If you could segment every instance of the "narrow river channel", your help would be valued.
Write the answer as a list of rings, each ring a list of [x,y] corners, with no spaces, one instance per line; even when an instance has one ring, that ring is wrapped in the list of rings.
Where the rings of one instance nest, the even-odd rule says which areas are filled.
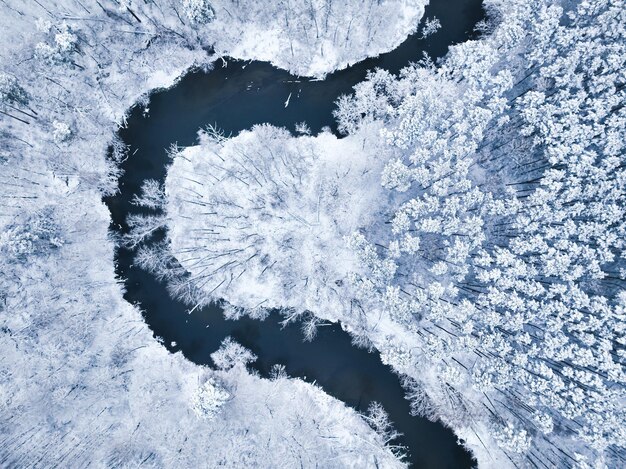
[[[306,121],[314,134],[326,126],[336,130],[332,112],[338,95],[351,93],[353,86],[364,79],[368,70],[378,67],[396,73],[403,67],[422,58],[424,51],[434,58],[444,56],[449,46],[472,38],[474,27],[484,16],[480,0],[433,0],[426,9],[425,18],[439,17],[442,27],[436,34],[425,40],[413,35],[393,51],[329,75],[325,80],[317,81],[295,77],[266,63],[229,61],[225,69],[219,60],[213,72],[189,72],[174,88],[154,93],[150,98],[148,114],[138,107],[131,109],[126,128],[120,131],[120,136],[130,149],[128,159],[124,162],[119,194],[106,200],[112,216],[112,230],[121,235],[127,230],[126,217],[137,210],[130,202],[145,179],[164,180],[169,159],[165,151],[173,142],[183,146],[194,145],[198,128],[213,124],[232,135],[260,123],[268,123],[293,130],[296,123]],[[407,447],[411,466],[417,468],[466,468],[475,465],[471,455],[457,441],[452,431],[440,424],[412,416],[398,377],[380,361],[379,355],[353,346],[349,335],[337,324],[320,327],[317,337],[311,342],[303,342],[303,336],[297,323],[282,329],[279,314],[271,314],[264,322],[246,318],[235,321],[226,321],[217,307],[201,309],[189,314],[187,306],[170,298],[164,285],[149,274],[133,266],[133,253],[121,247],[117,252],[117,274],[126,284],[126,300],[141,307],[146,323],[171,352],[181,351],[190,360],[198,364],[211,364],[210,356],[226,336],[231,336],[259,356],[254,366],[262,376],[267,376],[271,366],[277,363],[285,365],[288,375],[320,384],[326,392],[363,412],[373,400],[380,402],[388,413],[396,429],[403,434],[396,442]],[[291,93],[289,107],[283,105]]]

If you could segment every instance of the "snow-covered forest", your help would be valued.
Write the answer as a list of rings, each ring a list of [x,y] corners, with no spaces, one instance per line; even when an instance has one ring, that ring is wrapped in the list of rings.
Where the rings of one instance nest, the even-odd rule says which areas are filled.
[[[375,53],[392,49],[416,26],[424,8],[420,1],[389,1],[368,4],[369,17],[349,13],[364,5],[349,2],[348,15],[331,1],[293,2],[288,10],[279,2],[180,0],[67,0],[39,1],[3,0],[0,5],[0,263],[0,467],[202,467],[209,461],[233,467],[249,466],[402,466],[397,450],[387,445],[394,434],[380,407],[362,416],[308,383],[286,377],[279,369],[271,381],[245,371],[246,353],[228,341],[225,345],[239,353],[221,361],[223,369],[214,370],[189,363],[180,354],[170,355],[152,336],[138,308],[122,300],[122,281],[114,275],[114,239],[108,231],[110,216],[101,198],[117,192],[118,163],[128,156],[116,133],[133,103],[146,102],[151,89],[173,85],[188,68],[210,69],[219,56],[227,54],[250,60],[260,56],[297,73],[324,74]],[[263,35],[275,39],[273,51],[251,47],[255,37],[240,38],[243,25],[265,46]],[[227,364],[243,356],[237,366]]]
[[[294,137],[282,130],[262,125],[228,140],[212,127],[201,134],[199,147],[172,151],[174,160],[164,187],[147,180],[142,203],[163,209],[158,215],[132,219],[135,229],[128,242],[136,243],[155,226],[168,226],[167,242],[139,250],[142,265],[170,280],[171,293],[195,305],[224,298],[226,315],[263,315],[264,308],[283,307],[286,317],[309,316],[303,329],[310,339],[321,320],[339,321],[352,332],[356,344],[381,350],[382,358],[402,376],[415,413],[447,423],[470,445],[482,465],[623,467],[626,447],[624,354],[626,318],[624,123],[626,72],[626,9],[623,1],[543,2],[523,3],[497,0],[486,2],[489,17],[481,26],[482,38],[455,46],[439,65],[428,60],[409,66],[397,77],[379,69],[337,103],[336,117],[345,138],[339,140],[327,134]]]
[[[342,138],[326,130],[311,136],[305,121],[295,134],[263,123],[232,137],[213,126],[200,130],[197,147],[173,148],[166,182],[147,180],[135,202],[145,213],[127,219],[133,231],[121,240],[109,231],[110,214],[101,199],[117,192],[120,163],[130,156],[116,134],[134,103],[148,103],[150,90],[171,86],[188,70],[227,66],[227,57],[264,60],[299,75],[319,77],[391,49],[417,30],[425,0],[317,0],[256,2],[251,0],[3,0],[0,4],[0,328],[0,466],[15,467],[202,467],[403,467],[402,449],[394,446],[395,430],[380,405],[361,415],[312,384],[287,376],[278,364],[269,380],[249,370],[256,356],[228,337],[212,356],[214,367],[200,367],[166,350],[152,336],[137,306],[123,301],[123,280],[115,277],[115,245],[137,248],[136,263],[166,281],[171,294],[195,308],[217,302],[233,321],[245,314],[260,318],[278,308],[288,321],[303,320],[303,338],[311,340],[324,321],[341,322],[357,346],[376,349],[401,378],[414,414],[449,425],[476,457],[480,467],[623,467],[626,463],[626,290],[626,168],[624,159],[626,112],[626,6],[623,0],[485,0],[479,38],[453,46],[443,60],[410,64],[397,76],[379,69],[337,101],[335,115]],[[431,17],[419,34],[437,35],[439,21]],[[163,242],[150,243],[152,233],[166,228]]]

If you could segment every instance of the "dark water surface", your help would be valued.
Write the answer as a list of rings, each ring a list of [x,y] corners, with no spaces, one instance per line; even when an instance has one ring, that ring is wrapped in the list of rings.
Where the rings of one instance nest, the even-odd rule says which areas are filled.
[[[413,35],[392,52],[359,63],[345,70],[331,74],[324,81],[312,81],[295,77],[266,63],[229,61],[225,69],[218,60],[214,71],[189,73],[174,88],[151,95],[148,115],[136,106],[129,115],[127,128],[120,130],[120,136],[130,148],[130,157],[124,162],[119,194],[106,200],[112,215],[112,229],[118,233],[126,232],[125,218],[138,209],[129,203],[145,178],[164,180],[168,159],[165,151],[173,142],[183,146],[195,144],[198,129],[213,123],[230,135],[264,122],[294,130],[294,124],[305,120],[315,134],[325,125],[335,129],[332,113],[337,96],[351,92],[353,86],[364,79],[368,70],[377,67],[396,73],[410,62],[421,60],[424,51],[434,58],[443,56],[450,45],[471,39],[474,26],[484,15],[480,0],[433,0],[426,10],[425,17],[438,17],[443,27],[426,41]],[[281,328],[279,314],[272,314],[264,322],[247,318],[227,322],[218,307],[206,308],[188,314],[188,307],[170,298],[163,284],[147,273],[133,266],[133,253],[121,248],[117,253],[117,274],[125,280],[127,301],[141,306],[147,324],[171,352],[180,351],[196,364],[212,364],[209,355],[217,349],[224,338],[229,335],[260,357],[253,366],[265,377],[274,363],[284,364],[288,374],[321,385],[326,392],[363,412],[373,400],[380,402],[388,413],[394,425],[403,435],[397,442],[408,448],[408,461],[416,468],[466,468],[475,465],[472,456],[458,444],[455,435],[441,424],[410,416],[410,409],[396,375],[380,361],[379,355],[354,347],[348,334],[338,325],[322,326],[313,342],[305,342],[298,324]],[[291,92],[290,105],[285,109],[284,104]]]

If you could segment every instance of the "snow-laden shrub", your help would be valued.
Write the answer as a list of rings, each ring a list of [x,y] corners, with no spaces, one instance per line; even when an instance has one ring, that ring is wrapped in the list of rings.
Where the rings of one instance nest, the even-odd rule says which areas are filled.
[[[70,61],[72,55],[77,49],[78,37],[65,22],[63,23],[56,34],[47,41],[38,43],[35,47],[35,57],[49,65],[54,65]]]
[[[70,127],[68,123],[58,121],[54,121],[52,125],[53,127],[53,138],[56,143],[61,143],[66,141],[70,139],[72,132]]]
[[[246,366],[248,364],[255,361],[258,357],[247,349],[236,342],[232,338],[228,337],[223,340],[219,349],[215,352],[211,354],[211,358],[216,367],[222,370],[228,370],[238,365]]]
[[[276,380],[283,379],[288,377],[285,366],[281,364],[274,364],[271,369],[270,372],[270,377],[272,380]]]
[[[406,373],[413,369],[416,363],[414,354],[410,348],[405,344],[400,343],[397,337],[387,336],[386,340],[389,345],[381,351],[381,361],[385,364],[393,365],[397,370]]]
[[[197,389],[192,398],[192,408],[198,417],[210,420],[216,417],[222,407],[231,397],[229,393],[215,379],[209,378],[204,384]]]
[[[441,24],[438,18],[435,17],[431,18],[427,18],[424,23],[421,29],[421,37],[426,38],[434,34],[441,28]]]
[[[379,402],[374,401],[369,406],[367,412],[366,419],[369,424],[383,440],[387,443],[401,435],[394,429],[387,413]]]
[[[301,121],[303,122],[296,123],[295,128],[296,133],[300,135],[309,135],[311,134],[311,130],[307,123],[305,121]]]
[[[183,9],[186,16],[192,21],[199,24],[205,24],[213,21],[215,17],[215,13],[213,8],[208,0],[183,0]]]
[[[28,95],[24,89],[20,86],[16,77],[2,72],[0,72],[0,102],[26,104],[28,101]]]

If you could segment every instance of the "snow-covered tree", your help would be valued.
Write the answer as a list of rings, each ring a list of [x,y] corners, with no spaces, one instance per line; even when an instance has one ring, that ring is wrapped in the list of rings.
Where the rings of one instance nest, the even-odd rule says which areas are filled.
[[[556,465],[576,459],[569,447],[582,443],[588,451],[614,462],[623,460],[623,432],[609,429],[625,417],[620,404],[625,392],[623,355],[618,352],[626,326],[618,295],[623,289],[624,233],[623,143],[614,139],[623,124],[625,19],[621,2],[585,2],[565,12],[559,5],[511,5],[506,2],[491,2],[500,11],[499,22],[486,39],[453,48],[440,68],[419,67],[405,71],[395,85],[386,86],[393,109],[378,117],[386,123],[380,134],[404,156],[391,160],[382,174],[383,186],[408,195],[384,229],[369,229],[369,237],[354,247],[368,273],[356,279],[359,285],[371,285],[362,299],[372,309],[381,309],[412,333],[417,349],[437,367],[437,380],[420,378],[441,417],[452,423],[463,413],[467,418],[493,420],[492,435],[503,451],[536,465],[543,456]],[[358,110],[374,102],[359,85],[353,98],[341,100],[337,114],[344,129],[356,134],[372,115]],[[397,266],[393,277],[380,277],[378,266],[388,260]],[[408,375],[405,359],[387,353],[387,360]],[[417,250],[403,250],[405,239],[418,239]],[[367,257],[360,255],[367,244]]]
[[[69,125],[64,122],[54,121],[52,125],[53,129],[53,140],[57,143],[61,143],[67,141],[71,136],[72,131]]]
[[[227,370],[237,366],[246,366],[250,363],[255,361],[257,358],[253,353],[233,340],[228,336],[222,343],[219,350],[211,354],[211,358],[216,367],[220,369]]]
[[[77,52],[78,37],[67,23],[63,23],[57,28],[53,28],[49,34],[51,39],[44,41],[37,44],[35,50],[35,56],[42,61],[49,65],[54,65],[72,61],[71,57],[73,53]]]
[[[199,386],[192,400],[192,407],[195,413],[201,418],[210,420],[215,418],[221,409],[231,396],[222,386],[222,385],[213,379],[209,378],[203,385]]]
[[[441,27],[441,23],[437,17],[434,17],[425,19],[423,26],[421,28],[421,37],[426,38],[431,36],[437,32]]]
[[[28,95],[22,86],[20,86],[16,77],[8,74],[0,72],[0,103],[19,104],[26,105],[29,99]]]
[[[208,0],[183,0],[182,4],[183,6],[183,10],[188,18],[194,22],[202,24],[211,22],[215,17],[215,11]]]

